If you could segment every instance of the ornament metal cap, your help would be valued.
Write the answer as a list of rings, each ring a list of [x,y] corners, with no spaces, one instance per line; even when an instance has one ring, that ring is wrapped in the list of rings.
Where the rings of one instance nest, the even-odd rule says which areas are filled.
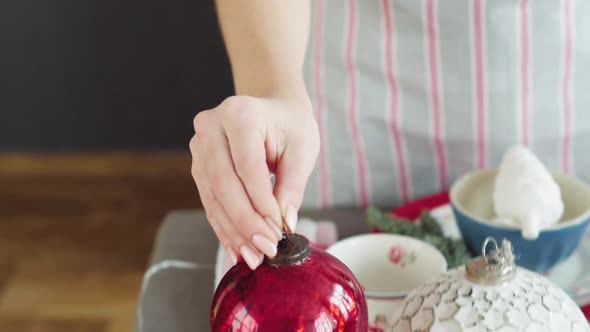
[[[501,248],[499,248],[496,240],[492,237],[488,237],[484,242],[482,248],[482,256],[478,257],[474,259],[466,265],[466,275],[468,280],[479,284],[494,285],[512,280],[516,274],[517,268],[515,261],[512,244],[507,239],[503,239]],[[486,253],[487,246],[491,243],[494,248],[488,253]]]
[[[279,242],[277,248],[277,254],[275,257],[268,259],[268,264],[275,266],[280,266],[296,264],[300,263],[310,255],[311,251],[308,240],[304,236],[294,233],[284,233],[282,238]]]

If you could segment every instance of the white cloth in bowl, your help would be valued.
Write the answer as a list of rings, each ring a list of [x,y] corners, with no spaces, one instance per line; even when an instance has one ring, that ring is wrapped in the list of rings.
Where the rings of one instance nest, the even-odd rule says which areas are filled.
[[[497,216],[492,222],[501,225],[514,226],[522,229],[522,236],[527,239],[536,239],[540,231],[558,222],[563,212],[564,207],[559,186],[538,158],[528,149],[522,146],[516,146],[507,151],[502,160],[495,182],[493,197],[494,208]]]

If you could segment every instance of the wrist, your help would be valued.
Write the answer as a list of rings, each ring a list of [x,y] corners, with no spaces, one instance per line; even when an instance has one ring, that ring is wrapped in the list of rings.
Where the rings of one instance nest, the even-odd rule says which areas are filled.
[[[234,74],[235,95],[246,95],[254,97],[272,99],[288,99],[293,100],[308,101],[309,98],[303,77],[300,73],[294,74],[275,72],[277,71],[269,72],[268,68],[257,72],[257,75],[250,75],[242,77]]]

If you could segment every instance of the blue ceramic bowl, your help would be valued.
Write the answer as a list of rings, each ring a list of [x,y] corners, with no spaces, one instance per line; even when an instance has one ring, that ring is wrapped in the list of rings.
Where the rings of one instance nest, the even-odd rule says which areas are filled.
[[[493,191],[497,170],[481,170],[469,173],[458,179],[451,188],[450,197],[454,214],[463,238],[469,249],[476,255],[481,255],[483,241],[489,236],[494,237],[498,242],[505,238],[511,242],[517,257],[517,264],[527,269],[541,273],[546,272],[558,263],[566,259],[576,250],[584,233],[590,222],[590,188],[574,177],[556,174],[554,178],[560,187],[564,206],[564,213],[559,223],[542,231],[536,240],[527,240],[522,237],[520,229],[494,225],[488,222],[495,217],[493,206]]]

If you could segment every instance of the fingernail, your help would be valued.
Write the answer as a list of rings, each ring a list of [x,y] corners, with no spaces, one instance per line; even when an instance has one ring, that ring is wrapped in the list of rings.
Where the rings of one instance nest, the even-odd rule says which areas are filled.
[[[264,255],[260,255],[259,258],[257,265],[258,265],[258,266],[262,264],[264,260]]]
[[[282,237],[282,233],[281,229],[269,218],[268,217],[264,218],[265,221],[277,236],[277,240],[280,240]]]
[[[226,247],[225,249],[233,264],[234,265],[238,264],[237,263],[237,256],[234,251],[231,247]]]
[[[256,246],[256,247],[266,255],[271,258],[275,256],[277,253],[277,248],[275,244],[266,237],[260,234],[256,234],[252,237],[252,241]]]
[[[297,211],[293,205],[289,204],[288,204],[286,208],[285,214],[285,218],[290,230],[294,232],[296,227],[297,221]]]
[[[259,264],[259,260],[255,253],[250,249],[248,245],[243,245],[240,247],[240,251],[241,255],[244,259],[247,264],[251,269],[251,270],[255,270]]]

